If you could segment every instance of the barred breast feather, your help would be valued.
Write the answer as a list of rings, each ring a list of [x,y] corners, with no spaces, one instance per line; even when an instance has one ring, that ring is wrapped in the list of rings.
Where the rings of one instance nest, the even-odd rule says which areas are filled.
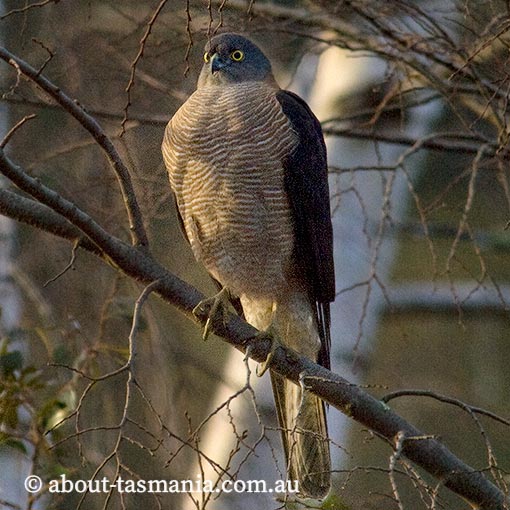
[[[275,95],[275,88],[260,82],[246,82],[228,86],[209,86],[198,89],[176,113],[166,129],[163,145],[163,155],[184,227],[195,256],[220,283],[239,296],[274,299],[279,293],[284,292],[291,262],[294,232],[289,204],[284,187],[283,159],[296,148],[298,140]]]

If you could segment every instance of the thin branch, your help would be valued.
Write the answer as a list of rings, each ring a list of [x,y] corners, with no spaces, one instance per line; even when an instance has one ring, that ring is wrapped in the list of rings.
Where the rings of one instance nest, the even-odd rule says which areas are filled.
[[[131,64],[131,72],[129,81],[125,91],[127,95],[127,101],[124,110],[124,115],[121,124],[121,135],[125,133],[125,126],[128,120],[128,111],[131,104],[131,89],[133,88],[135,79],[136,69],[139,62],[143,56],[146,44],[155,22],[168,0],[161,0],[158,6],[147,24],[145,32],[140,42],[138,52],[135,58]]]
[[[42,0],[42,1],[31,4],[25,5],[24,7],[11,10],[1,16],[0,15],[0,20],[4,19],[14,14],[25,13],[29,10],[45,6],[51,3],[57,3],[61,0]]]
[[[57,110],[61,110],[61,106],[52,102],[25,98],[21,97],[11,97],[13,96],[4,97],[0,96],[0,100],[12,104],[29,106],[39,108],[48,108]],[[130,114],[130,120],[141,124],[148,125],[165,126],[168,122],[168,115],[156,115]],[[89,115],[115,121],[121,121],[123,117],[121,114],[96,108],[89,108],[87,111]],[[184,100],[186,99],[179,96],[179,99]]]
[[[131,331],[128,338],[129,352],[129,357],[127,363],[129,367],[130,371],[128,382],[134,381],[134,361],[136,357],[136,341],[135,343],[136,336],[139,326],[140,318],[143,306],[150,294],[156,291],[159,284],[159,279],[149,284],[143,291],[136,301],[133,315]]]
[[[76,260],[76,253],[79,246],[79,240],[76,240],[73,245],[72,250],[71,257],[69,262],[59,273],[48,280],[43,284],[43,287],[46,287],[51,283],[57,280],[58,279],[71,269],[73,268],[75,260]]]
[[[450,133],[434,134],[428,135],[428,139],[422,140],[411,136],[387,134],[376,130],[371,130],[349,127],[342,128],[325,125],[322,130],[326,136],[336,136],[349,138],[364,139],[398,145],[410,146],[414,146],[418,144],[420,148],[425,149],[475,155],[479,152],[480,147],[480,143],[486,143],[486,140],[478,139],[472,136],[466,137],[458,133]],[[497,152],[499,147],[495,144],[487,144],[484,156],[489,157],[493,157],[497,154],[505,159],[510,158],[510,153],[505,150],[503,154]]]
[[[189,60],[192,48],[194,43],[193,38],[192,25],[192,21],[190,9],[190,0],[186,0],[186,32],[188,39],[188,43],[185,54],[184,59],[186,63],[186,67],[184,73],[184,77],[186,77],[190,70],[190,65]]]
[[[19,505],[8,501],[3,499],[0,499],[0,506],[4,506],[4,507],[13,509],[14,510],[22,510],[22,507]]]
[[[404,433],[400,431],[397,435],[395,439],[395,445],[393,453],[390,457],[388,474],[390,482],[392,489],[394,499],[398,506],[399,510],[404,510],[404,509],[398,489],[395,478],[395,472],[397,463],[402,453],[402,451],[406,438]]]
[[[48,53],[48,55],[46,59],[40,67],[39,66],[38,74],[41,74],[46,67],[49,62],[54,58],[55,54],[45,43],[41,41],[36,38],[32,38],[32,41],[36,44],[37,44],[42,48]]]
[[[488,410],[468,404],[455,398],[444,395],[433,391],[427,390],[404,389],[389,393],[385,395],[381,398],[381,401],[387,403],[392,400],[398,398],[412,396],[423,396],[435,399],[441,402],[446,403],[460,407],[463,409],[467,409],[471,412],[489,417],[491,419],[510,427],[510,420],[502,417]]]
[[[8,143],[17,130],[23,126],[26,122],[35,118],[36,116],[35,114],[31,114],[24,117],[13,126],[8,132],[0,143],[0,149],[3,149]]]
[[[74,117],[91,135],[102,149],[110,163],[117,177],[128,215],[131,234],[132,244],[136,246],[148,246],[148,241],[139,206],[136,197],[129,172],[113,144],[97,121],[91,116],[75,101],[65,94],[62,90],[27,63],[4,48],[0,46],[0,58],[18,70],[53,98],[60,106]]]

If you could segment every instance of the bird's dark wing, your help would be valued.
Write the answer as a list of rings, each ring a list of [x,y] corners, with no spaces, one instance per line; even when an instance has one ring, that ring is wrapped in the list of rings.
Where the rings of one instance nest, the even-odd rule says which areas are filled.
[[[299,142],[296,148],[284,161],[284,182],[293,216],[295,235],[295,255],[299,269],[306,277],[306,283],[310,297],[316,308],[317,320],[322,345],[319,355],[319,363],[327,368],[330,368],[330,303],[335,299],[335,286],[333,252],[333,239],[330,209],[326,149],[320,124],[306,103],[298,96],[290,92],[281,90],[276,95],[284,113],[290,121],[293,129],[299,137]]]

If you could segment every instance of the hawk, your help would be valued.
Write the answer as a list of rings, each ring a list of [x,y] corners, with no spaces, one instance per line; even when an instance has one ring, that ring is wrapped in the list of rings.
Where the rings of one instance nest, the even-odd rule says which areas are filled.
[[[162,151],[183,229],[194,254],[223,289],[217,297],[215,303],[227,295],[240,301],[245,319],[259,330],[269,332],[274,340],[329,368],[330,328],[330,305],[335,296],[332,229],[329,201],[326,149],[320,124],[305,102],[295,94],[281,89],[275,81],[269,60],[253,42],[238,34],[225,33],[214,37],[206,45],[203,64],[196,90],[175,114],[168,124],[162,144]],[[325,498],[330,488],[330,456],[324,402],[301,387],[271,372],[272,385],[283,442],[289,478],[298,481],[302,497]]]

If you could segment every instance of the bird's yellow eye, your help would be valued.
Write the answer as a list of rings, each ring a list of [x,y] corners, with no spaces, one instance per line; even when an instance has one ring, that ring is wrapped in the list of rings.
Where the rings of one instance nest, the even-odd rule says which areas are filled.
[[[210,55],[209,52],[205,52],[203,56],[203,59],[205,63],[209,63],[210,59]]]
[[[243,60],[244,58],[244,53],[240,50],[236,50],[231,53],[231,59],[237,62],[239,62]]]

